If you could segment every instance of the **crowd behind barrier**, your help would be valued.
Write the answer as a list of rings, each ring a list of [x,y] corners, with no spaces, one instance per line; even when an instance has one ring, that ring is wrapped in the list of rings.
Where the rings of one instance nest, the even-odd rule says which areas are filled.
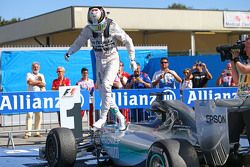
[[[69,78],[73,85],[78,81],[81,76],[81,70],[83,66],[89,70],[89,77],[95,81],[95,57],[90,48],[83,48],[71,57],[70,63],[66,62],[63,56],[68,48],[64,47],[59,47],[57,48],[2,48],[0,52],[1,66],[2,73],[0,73],[0,79],[3,93],[4,92],[26,91],[27,87],[25,77],[27,72],[31,71],[30,63],[35,62],[39,62],[41,67],[40,72],[43,73],[46,81],[46,90],[51,90],[52,81],[57,77],[57,74],[51,71],[56,71],[57,66],[61,66],[66,69],[65,73],[65,77]],[[167,46],[163,46],[159,47],[155,46],[149,47],[136,47],[136,61],[140,63],[143,68],[146,65],[150,58],[154,58],[166,56],[168,55],[168,50]],[[119,51],[120,59],[125,64],[124,69],[127,72],[131,74],[132,72],[129,66],[129,60],[127,51],[125,47],[118,47]]]
[[[91,51],[87,49],[77,53],[72,60],[73,66],[66,65],[62,55],[65,51],[65,47],[59,50],[21,51],[4,51],[0,52],[2,62],[1,71],[2,69],[1,84],[4,93],[0,93],[0,125],[4,126],[16,126],[25,125],[25,120],[24,115],[28,112],[43,112],[42,124],[52,124],[58,122],[56,114],[59,110],[59,99],[57,91],[33,92],[27,92],[22,90],[26,90],[25,73],[31,69],[28,62],[37,61],[41,64],[41,72],[45,74],[47,90],[50,90],[51,83],[54,77],[51,69],[56,68],[56,64],[67,68],[66,76],[71,79],[73,86],[80,76],[80,69],[83,67],[81,62],[85,62],[83,66],[89,68],[89,76],[95,80],[95,60]],[[236,87],[220,88],[210,87],[216,84],[212,79],[208,83],[209,88],[197,89],[183,89],[180,95],[179,82],[176,86],[177,89],[161,89],[157,88],[143,89],[121,89],[113,90],[113,97],[121,110],[127,111],[122,113],[126,115],[127,121],[145,121],[151,116],[144,110],[149,107],[155,97],[149,94],[153,92],[169,92],[163,98],[167,100],[181,100],[192,108],[195,100],[199,100],[229,98],[233,98],[236,94]],[[221,63],[218,55],[211,55],[209,56],[191,56],[193,57],[183,56],[169,57],[170,64],[170,68],[176,70],[177,73],[181,74],[183,69],[192,65],[197,60],[201,60],[209,66],[216,64],[217,68],[211,68],[215,80],[219,74],[225,63]],[[142,71],[148,73],[151,80],[154,72],[160,69],[160,59],[167,56],[167,46],[161,49],[157,48],[144,49],[144,48],[136,50],[136,60],[143,67]],[[82,120],[87,126],[82,127],[87,129],[98,119],[98,114],[101,108],[101,101],[98,89],[94,91],[93,97],[90,97],[89,92],[81,90],[81,101],[82,111],[87,111]],[[119,50],[120,58],[127,65],[127,52],[124,50]],[[136,110],[136,118],[131,117],[132,110]],[[143,113],[143,119],[138,120],[139,113]],[[126,65],[124,65],[125,70],[132,74]],[[20,71],[20,63],[25,64]],[[19,74],[14,73],[18,67]],[[90,98],[94,99],[92,104],[90,104]],[[185,67],[182,65],[185,60]]]
[[[62,66],[66,69],[65,76],[69,78],[72,84],[74,84],[79,80],[81,68],[84,66],[89,70],[89,78],[94,79],[95,67],[94,57],[92,53],[90,48],[84,48],[73,56],[70,63],[68,63],[64,60],[63,55],[66,51],[67,48],[45,48],[41,49],[33,48],[23,50],[23,48],[9,48],[8,50],[2,47],[1,53],[1,63],[2,77],[0,73],[1,85],[4,93],[5,92],[26,91],[27,88],[25,78],[26,73],[30,70],[30,64],[35,61],[39,62],[41,66],[40,72],[44,74],[46,81],[46,90],[51,90],[52,80],[58,76],[50,71],[56,71],[57,66]],[[162,57],[168,56],[170,63],[170,68],[176,71],[176,73],[180,75],[181,78],[183,78],[182,71],[187,67],[191,68],[194,63],[198,60],[206,63],[209,70],[214,77],[208,82],[208,87],[216,87],[216,79],[220,76],[221,72],[226,66],[227,62],[221,62],[219,54],[215,54],[191,56],[172,56],[168,55],[168,50],[166,46],[162,47],[154,47],[136,47],[136,61],[140,63],[143,72],[146,72],[152,80],[154,72],[160,69],[159,59]],[[124,64],[124,70],[130,74],[133,74],[129,68],[129,61],[127,57],[127,51],[122,46],[119,50],[120,59]]]
[[[183,102],[192,107],[194,106],[194,101],[197,100],[220,99],[228,99],[232,98],[236,95],[237,87],[212,87],[210,88],[199,88],[187,89],[183,90],[182,99],[181,97],[179,89],[162,89],[158,88],[146,89],[119,89],[113,90],[113,97],[120,109],[127,108],[131,109],[136,108],[149,108],[151,103],[156,97],[149,94],[151,93],[156,92],[169,92],[163,99],[170,100],[179,100],[183,99]],[[44,92],[20,92],[4,93],[0,93],[0,115],[16,115],[23,114],[29,112],[37,112],[41,111],[45,113],[48,112],[55,112],[59,111],[59,101],[58,92],[50,91]],[[89,106],[90,99],[89,92],[85,90],[81,90],[81,102],[82,110],[89,110]],[[101,101],[98,90],[95,89],[93,99],[94,97],[94,110],[100,110],[101,106]]]

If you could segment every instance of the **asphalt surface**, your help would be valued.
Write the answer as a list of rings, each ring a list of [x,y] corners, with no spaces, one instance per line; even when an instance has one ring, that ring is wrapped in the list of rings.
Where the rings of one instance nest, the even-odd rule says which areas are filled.
[[[23,139],[25,127],[0,127],[0,167],[2,166],[7,167],[7,166],[16,167],[47,167],[48,165],[46,161],[40,159],[39,156],[39,148],[44,147],[47,135],[50,129],[57,127],[60,127],[56,124],[52,125],[50,125],[44,126],[41,128],[46,130],[41,133],[43,137],[35,137],[33,136],[27,139]],[[97,161],[95,160],[85,160],[88,158],[94,158],[92,155],[88,154],[83,157],[79,158],[77,158],[75,165],[75,167],[96,167],[97,165]],[[12,143],[10,142],[9,146],[7,146],[8,142],[9,135],[8,131],[13,131],[12,136],[13,134],[13,140],[15,148],[12,147]],[[241,139],[241,144],[244,146],[248,146],[248,142],[246,138],[245,139]],[[112,165],[103,165],[106,166],[112,167]]]
[[[44,167],[48,166],[47,162],[43,160],[39,159],[39,148],[45,146],[45,143],[47,135],[50,129],[54,128],[59,126],[56,124],[42,127],[43,129],[47,129],[47,132],[45,131],[41,133],[43,137],[35,137],[33,136],[27,139],[23,139],[25,127],[0,127],[0,166],[5,166],[5,167],[9,166],[14,167]],[[82,158],[78,158],[75,164],[75,167],[93,167],[97,164],[96,160],[92,160],[86,161],[86,160]],[[11,141],[9,146],[7,146],[8,140],[8,131],[13,131],[12,135],[15,148],[12,147],[12,144]],[[85,158],[93,158],[93,156],[91,155],[86,155]]]

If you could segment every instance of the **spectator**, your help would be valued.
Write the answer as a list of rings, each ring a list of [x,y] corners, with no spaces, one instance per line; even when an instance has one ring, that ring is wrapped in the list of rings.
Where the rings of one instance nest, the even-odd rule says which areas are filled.
[[[124,89],[126,88],[127,79],[128,80],[130,76],[127,72],[124,71],[124,64],[121,60],[120,63],[119,68],[118,75],[120,79],[121,87],[119,88]],[[130,109],[126,108],[120,110],[125,117],[127,123],[128,121],[129,123],[129,115]]]
[[[123,87],[122,81],[123,83],[127,82],[128,78],[125,76],[124,75],[123,77],[121,73],[120,77],[118,72],[116,79],[115,77],[115,79],[113,84],[112,89],[122,89],[126,88],[126,83]],[[126,122],[129,122],[129,113],[130,109],[126,108],[122,108],[124,109],[120,109],[120,111],[124,116],[126,120]],[[110,117],[110,122],[112,122],[112,117],[110,114],[109,119]],[[125,72],[124,73],[126,75],[126,73],[129,77],[129,74]],[[121,64],[120,65],[121,67]]]
[[[59,87],[62,86],[70,86],[70,80],[63,75],[65,75],[65,71],[64,67],[60,66],[57,67],[57,72],[56,70],[58,77],[58,78],[53,80],[52,85],[52,90],[59,90]],[[58,121],[59,125],[61,125],[60,114],[61,113],[57,112],[58,117]]]
[[[221,86],[226,87],[235,86],[235,84],[232,77],[232,67],[231,63],[227,63],[227,65],[226,69],[224,69],[218,78],[216,82],[216,86]]]
[[[40,64],[37,62],[33,62],[32,65],[32,71],[31,73],[27,73],[26,78],[27,83],[28,87],[27,91],[45,91],[45,83],[46,85],[45,79],[43,74],[39,73],[40,68]],[[29,112],[27,113],[26,124],[26,130],[29,130],[25,133],[24,138],[25,139],[29,139],[27,138],[31,137],[31,133],[33,121],[33,112]],[[35,124],[34,129],[38,131],[36,131],[34,136],[36,137],[40,137],[42,136],[39,131],[41,128],[42,112],[35,112]]]
[[[184,77],[181,83],[180,90],[183,91],[185,89],[189,88],[189,89],[193,87],[192,78],[191,80],[192,74],[192,72],[190,68],[186,68],[186,70],[185,68],[183,72],[184,76]]]
[[[113,83],[112,89],[121,89],[123,86],[121,82],[121,80],[119,76],[118,77],[118,73]]]
[[[115,78],[119,69],[119,57],[117,49],[117,41],[122,42],[126,47],[128,51],[130,62],[130,66],[133,72],[136,68],[135,55],[135,49],[131,38],[112,20],[108,18],[106,12],[103,7],[95,6],[89,8],[88,13],[88,24],[82,29],[81,33],[71,46],[65,55],[65,60],[68,61],[71,54],[73,54],[81,48],[89,39],[92,44],[96,59],[96,63],[97,71],[96,69],[98,87],[100,91],[102,102],[102,106],[100,119],[93,124],[93,130],[97,130],[102,128],[106,122],[108,111],[111,110],[116,115],[119,120],[119,130],[126,130],[126,124],[124,116],[120,112],[118,107],[115,102],[111,97],[112,91],[112,85]]]
[[[119,89],[126,88],[126,84],[128,79],[130,75],[126,72],[124,70],[124,65],[122,61],[120,61],[119,68],[119,70],[113,84],[113,87],[111,88],[115,89]]]
[[[169,63],[168,58],[164,57],[160,60],[161,65],[161,69],[158,71],[154,73],[153,78],[152,84],[154,87],[161,88],[169,88],[176,89],[175,81],[176,83],[176,81],[180,83],[182,81],[180,77],[178,75],[174,70],[170,70],[169,67]]]
[[[126,88],[131,89],[131,88],[134,89],[147,88],[151,88],[151,84],[152,84],[151,80],[148,75],[149,74],[147,74],[143,72],[141,72],[141,68],[139,63],[137,63],[137,68],[134,72],[134,74],[130,76],[126,84]]]
[[[94,81],[88,77],[88,69],[86,68],[82,68],[81,71],[82,78],[75,84],[78,85],[79,85],[81,89],[87,89],[85,90],[89,91],[90,95],[93,96],[94,88],[95,88]],[[93,103],[94,102],[90,101],[90,109],[92,112],[93,108]],[[81,114],[83,118],[85,111],[86,110],[82,110]],[[92,126],[92,120],[91,123],[90,123]],[[92,119],[92,118],[90,119],[91,121]]]
[[[147,74],[143,72],[141,72],[141,68],[139,63],[137,63],[137,68],[134,72],[129,78],[126,85],[126,88],[131,89],[140,89],[149,88],[153,87],[150,85],[152,84],[151,80]],[[134,122],[139,122],[143,120],[143,117],[144,113],[145,113],[145,119],[147,119],[148,115],[148,113],[144,112],[145,111],[142,109],[131,109],[131,121]],[[138,118],[137,116],[138,114]]]
[[[78,85],[79,85],[81,89],[85,89],[89,91],[91,96],[93,96],[94,86],[95,88],[94,83],[94,81],[88,77],[88,69],[86,68],[82,68],[81,71],[82,78],[75,84]]]
[[[127,81],[130,75],[126,72],[124,70],[124,63],[121,61],[120,60],[118,75],[120,79],[120,81],[122,85],[121,89],[122,88],[125,88],[126,86]]]
[[[212,75],[211,74],[208,70],[205,63],[200,62],[202,61],[198,61],[193,65],[192,69],[193,71],[192,76],[193,88],[203,88],[207,86],[207,84],[208,80],[212,79]]]

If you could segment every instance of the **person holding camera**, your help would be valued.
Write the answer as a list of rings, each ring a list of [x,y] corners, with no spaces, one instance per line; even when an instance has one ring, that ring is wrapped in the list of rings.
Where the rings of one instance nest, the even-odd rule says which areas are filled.
[[[151,88],[152,83],[150,78],[149,77],[147,73],[141,72],[141,68],[139,63],[137,63],[137,68],[132,75],[131,74],[126,84],[126,88],[129,89],[140,89]],[[147,120],[149,114],[142,108],[138,108],[140,109],[131,109],[130,115],[131,121],[132,122],[140,122],[145,120],[143,119]]]
[[[235,86],[235,85],[232,75],[232,67],[231,63],[227,63],[227,65],[226,69],[224,69],[216,81],[216,86],[228,87]]]
[[[208,70],[206,64],[200,61],[198,61],[193,65],[192,70],[193,70],[192,75],[193,88],[203,88],[207,86],[207,84],[208,80],[212,79],[212,75]]]
[[[129,89],[136,89],[147,88],[151,88],[151,83],[152,83],[150,78],[149,78],[148,74],[147,74],[143,72],[141,72],[141,68],[139,63],[137,63],[137,68],[134,72],[134,74],[130,75],[130,76],[126,84],[126,88]]]
[[[175,82],[182,82],[182,80],[174,70],[170,70],[169,67],[169,62],[167,57],[162,57],[160,61],[161,65],[161,70],[155,72],[153,76],[152,83],[153,86],[159,88],[169,88],[176,89],[176,85]]]
[[[244,53],[242,54],[240,50],[241,49],[233,49],[231,50],[232,56],[231,62],[232,66],[232,73],[233,79],[238,86],[237,95],[236,99],[237,98],[243,99],[243,100],[248,98],[250,94],[250,42],[250,38],[247,38],[245,41]],[[244,131],[243,130],[245,126],[246,128],[247,137],[250,144],[250,109],[246,106],[242,111],[230,112],[229,113],[228,121],[229,123],[229,135],[230,143],[238,143],[240,138],[240,134]]]

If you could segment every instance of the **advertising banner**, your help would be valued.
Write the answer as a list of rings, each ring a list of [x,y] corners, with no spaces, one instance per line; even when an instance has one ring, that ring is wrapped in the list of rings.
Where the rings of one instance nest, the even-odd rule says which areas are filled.
[[[41,112],[39,111],[48,112],[52,112],[59,111],[60,106],[59,103],[59,96],[58,91],[48,91],[44,92],[20,92],[4,93],[0,93],[0,114],[18,114],[30,112]],[[81,105],[82,109],[88,109],[89,107],[89,92],[85,90],[81,90]]]
[[[113,90],[112,96],[119,108],[148,108],[155,99],[157,97],[154,95],[150,95],[150,93],[159,92],[166,92],[166,95],[164,95],[164,99],[167,100],[180,100],[180,93],[179,89],[161,89],[153,88],[151,89],[121,89]],[[101,109],[101,101],[99,91],[95,91],[94,93],[95,105],[95,109],[97,109],[97,110]]]
[[[224,27],[234,27],[245,28],[249,28],[250,26],[250,12],[235,12],[225,11],[224,14]]]
[[[237,88],[235,87],[214,87],[210,88],[199,88],[187,89],[183,91],[183,102],[192,107],[194,107],[194,101],[199,100],[205,100],[222,99],[231,99],[235,97],[237,93]]]
[[[159,89],[155,88],[149,89],[121,89],[113,90],[112,96],[119,108],[148,108],[152,102],[156,97],[155,95],[150,95],[150,93],[159,92],[168,92],[164,95],[164,99],[169,100],[183,100],[183,102],[192,107],[194,107],[194,101],[199,100],[225,99],[231,99],[235,97],[237,91],[237,87],[213,87],[209,88],[196,88],[183,90],[183,94],[181,99],[179,89]],[[37,112],[41,111],[46,112],[52,112],[59,111],[59,99],[57,91],[48,91],[44,92],[20,92],[4,93],[0,93],[0,114],[17,114],[29,112]],[[85,90],[81,90],[81,110],[89,110],[89,92]],[[101,100],[100,95],[98,90],[94,90],[94,105],[96,110],[101,109]]]

